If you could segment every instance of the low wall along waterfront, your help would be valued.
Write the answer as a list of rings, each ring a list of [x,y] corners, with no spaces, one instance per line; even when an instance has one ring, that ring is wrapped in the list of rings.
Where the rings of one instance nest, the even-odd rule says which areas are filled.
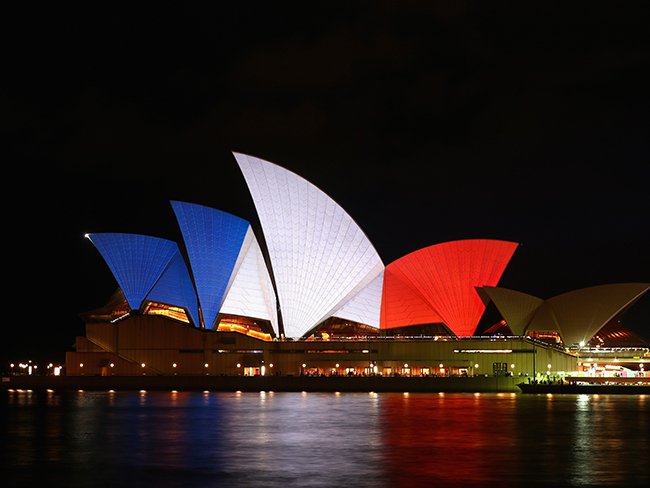
[[[112,390],[195,391],[207,390],[212,391],[296,391],[319,392],[504,392],[521,392],[516,385],[521,382],[522,377],[485,376],[444,378],[440,377],[393,377],[371,376],[366,377],[324,376],[317,377],[305,376],[144,376],[3,376],[0,386],[3,390],[14,389],[39,390],[50,389],[56,391],[87,390],[104,391]]]

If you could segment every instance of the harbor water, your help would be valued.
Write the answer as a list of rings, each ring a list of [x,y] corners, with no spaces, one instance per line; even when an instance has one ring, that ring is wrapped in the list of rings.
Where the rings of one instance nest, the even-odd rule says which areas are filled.
[[[650,395],[612,395],[485,393],[223,392],[125,391],[90,392],[12,391],[0,392],[2,432],[2,486],[17,487],[119,487],[326,487],[563,486],[650,486]]]

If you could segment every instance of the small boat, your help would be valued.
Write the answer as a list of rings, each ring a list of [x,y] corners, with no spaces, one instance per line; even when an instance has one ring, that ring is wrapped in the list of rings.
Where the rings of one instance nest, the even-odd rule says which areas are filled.
[[[517,386],[523,393],[556,394],[629,394],[650,394],[650,378],[594,378],[570,377],[561,382],[556,382],[546,383],[542,382],[518,383]]]

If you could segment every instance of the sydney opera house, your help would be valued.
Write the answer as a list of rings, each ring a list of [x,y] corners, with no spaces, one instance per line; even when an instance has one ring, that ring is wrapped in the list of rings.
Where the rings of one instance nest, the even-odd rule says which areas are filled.
[[[257,235],[249,221],[221,210],[189,202],[171,201],[182,243],[147,235],[97,232],[86,235],[114,276],[117,290],[102,308],[82,313],[86,335],[77,337],[74,350],[66,354],[67,376],[94,375],[295,375],[467,376],[494,375],[535,377],[589,369],[583,350],[617,351],[608,362],[618,360],[625,345],[631,347],[626,370],[638,371],[648,350],[646,341],[622,327],[621,317],[650,287],[650,283],[603,284],[544,299],[499,286],[499,281],[519,244],[482,238],[435,243],[386,264],[353,218],[324,192],[300,176],[280,166],[249,155],[234,153],[259,217],[261,235]],[[480,333],[477,328],[488,305],[494,307],[503,319]]]

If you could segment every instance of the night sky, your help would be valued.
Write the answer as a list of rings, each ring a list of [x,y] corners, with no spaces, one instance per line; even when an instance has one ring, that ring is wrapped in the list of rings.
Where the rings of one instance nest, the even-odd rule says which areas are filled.
[[[326,192],[352,216],[374,244],[385,264],[419,248],[451,240],[473,238],[503,239],[521,243],[498,285],[546,298],[575,289],[609,283],[650,282],[649,180],[650,176],[650,17],[640,2],[498,2],[311,2],[215,2],[210,9],[191,2],[158,2],[145,5],[120,4],[33,5],[5,12],[6,33],[2,102],[3,132],[7,136],[4,174],[5,301],[1,353],[3,363],[43,357],[61,361],[83,328],[79,313],[104,305],[118,285],[96,249],[82,236],[87,232],[135,232],[183,242],[169,200],[182,200],[221,209],[257,223],[254,205],[231,151],[253,155],[291,169]],[[650,297],[648,293],[625,315],[624,326],[650,337]]]

